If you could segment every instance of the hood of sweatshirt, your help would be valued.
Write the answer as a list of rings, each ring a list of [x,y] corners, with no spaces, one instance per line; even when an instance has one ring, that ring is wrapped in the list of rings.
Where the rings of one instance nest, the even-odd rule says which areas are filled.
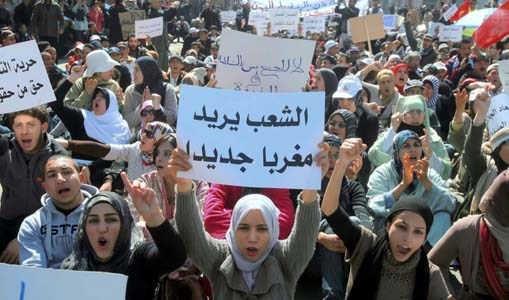
[[[41,233],[45,231],[44,242],[44,246],[47,257],[48,267],[52,267],[51,262],[55,260],[59,265],[64,258],[71,254],[76,236],[79,221],[86,202],[94,195],[100,191],[97,188],[91,185],[83,184],[81,186],[81,191],[84,197],[84,201],[76,209],[66,216],[56,208],[52,199],[46,192],[41,198],[41,202],[44,214],[41,219],[45,217],[45,219],[41,221],[41,226],[45,226],[45,230],[41,229]]]

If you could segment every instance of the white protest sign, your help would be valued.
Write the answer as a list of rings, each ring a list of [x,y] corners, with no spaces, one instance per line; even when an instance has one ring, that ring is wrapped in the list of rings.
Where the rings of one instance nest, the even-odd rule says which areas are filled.
[[[462,26],[450,25],[448,26],[441,26],[439,30],[439,40],[442,41],[446,41],[459,42],[462,40],[463,28]]]
[[[444,26],[447,26],[442,23],[436,22],[430,22],[429,25],[428,30],[428,34],[430,34],[434,37],[438,36],[439,34],[441,29],[440,28]]]
[[[164,27],[163,17],[158,17],[156,18],[149,19],[143,20],[136,20],[135,23],[135,30],[136,38],[144,39],[146,36],[155,37],[161,36],[163,33],[163,25]]]
[[[271,25],[271,33],[276,33],[282,30],[297,30],[299,22],[300,15],[299,10],[295,9],[269,9],[269,17]]]
[[[385,30],[391,30],[396,29],[396,28],[398,25],[398,15],[383,15],[383,19],[384,27]]]
[[[181,100],[178,112],[178,145],[188,153],[192,167],[191,171],[178,173],[179,177],[202,180],[209,182],[240,186],[279,188],[320,189],[321,181],[321,170],[312,159],[319,152],[318,145],[322,139],[324,115],[323,92],[311,93],[253,93],[207,88],[186,85],[181,87]]]
[[[498,70],[500,81],[502,85],[504,93],[509,94],[509,60],[501,60],[499,61],[498,62],[499,66]]]
[[[491,98],[489,108],[486,116],[486,120],[488,129],[489,136],[491,136],[495,133],[500,129],[509,126],[509,95],[503,93]]]
[[[0,47],[0,114],[8,113],[26,109],[57,100],[55,96],[35,40],[25,42],[19,43],[10,46]]]
[[[326,17],[322,16],[311,16],[309,17],[305,17],[303,18],[302,29],[303,33],[308,33],[306,32],[315,33],[320,33],[325,31],[326,19]]]
[[[445,21],[447,21],[455,14],[458,9],[457,5],[455,4],[453,4],[447,11],[443,13],[443,17]]]
[[[308,73],[315,46],[315,41],[292,39],[281,39],[269,37],[259,37],[254,35],[231,30],[223,30],[217,63],[216,78],[218,87],[240,91],[269,92],[277,93],[286,92],[301,92],[308,79]]]
[[[236,17],[237,13],[234,11],[221,11],[220,15],[221,17],[221,21],[222,23],[226,23],[230,22],[235,23],[236,19]]]
[[[32,300],[50,299],[53,300],[88,300],[92,299],[97,300],[121,300],[125,299],[127,277],[120,274],[101,272],[94,272],[78,271],[25,267],[14,265],[0,264],[0,299],[11,300],[9,299]]]
[[[260,22],[267,22],[268,20],[268,14],[265,12],[257,12],[251,11],[249,14],[248,26],[249,25],[255,25]]]

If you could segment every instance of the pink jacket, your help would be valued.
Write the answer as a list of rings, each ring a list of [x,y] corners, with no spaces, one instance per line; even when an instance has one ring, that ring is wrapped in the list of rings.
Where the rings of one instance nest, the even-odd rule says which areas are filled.
[[[205,202],[204,211],[204,225],[207,232],[213,237],[219,239],[224,239],[227,231],[229,227],[233,208],[235,204],[241,196],[244,188],[242,187],[217,184],[212,184],[209,189]],[[261,189],[261,193],[271,199],[280,211],[279,219],[280,231],[279,239],[286,239],[290,233],[294,223],[295,211],[293,203],[290,197],[290,193],[288,189],[280,189],[267,188]]]

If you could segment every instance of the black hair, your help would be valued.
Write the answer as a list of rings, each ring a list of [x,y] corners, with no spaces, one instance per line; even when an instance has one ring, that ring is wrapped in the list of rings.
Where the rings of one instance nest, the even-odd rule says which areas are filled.
[[[49,114],[47,109],[45,107],[41,106],[37,106],[29,109],[19,111],[11,113],[9,116],[9,126],[12,131],[13,127],[13,124],[16,117],[20,115],[27,115],[37,119],[43,124],[48,122],[49,118]]]
[[[49,157],[44,165],[43,172],[43,181],[47,180],[46,179],[46,170],[47,164],[51,161],[53,161],[61,159],[66,159],[72,161],[72,165],[75,170],[79,173],[80,172],[80,168],[77,162],[75,161],[69,156],[61,154],[55,154]]]

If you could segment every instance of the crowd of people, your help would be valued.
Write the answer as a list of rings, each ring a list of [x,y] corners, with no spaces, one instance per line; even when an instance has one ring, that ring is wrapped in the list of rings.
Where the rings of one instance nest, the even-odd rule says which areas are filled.
[[[347,29],[348,19],[360,15],[355,0],[339,3],[323,32],[303,32],[301,25],[293,32],[270,33],[270,28],[256,28],[249,22],[250,2],[238,2],[236,22],[221,22],[220,9],[207,1],[200,12],[197,3],[155,0],[136,2],[92,0],[37,1],[24,0],[16,5],[0,0],[0,47],[35,39],[57,101],[0,116],[0,262],[32,267],[119,273],[128,276],[126,299],[293,299],[298,286],[304,281],[318,281],[322,299],[509,299],[509,144],[509,126],[492,123],[491,99],[502,97],[509,105],[509,91],[504,91],[498,62],[509,59],[509,36],[484,49],[466,36],[459,42],[441,42],[437,32],[427,32],[430,22],[451,24],[442,17],[450,4],[442,2],[434,8],[386,7],[385,12],[403,15],[402,30],[388,31],[383,39],[353,43]],[[217,62],[223,30],[235,30],[282,39],[308,39],[315,43],[308,81],[301,92],[323,92],[324,132],[314,160],[323,173],[320,191],[236,186],[179,178],[177,172],[192,169],[190,158],[177,143],[177,119],[181,84],[215,88]],[[163,36],[138,39],[134,33],[123,33],[118,14],[135,9],[145,10],[147,18],[164,17]],[[377,0],[371,0],[367,14],[385,13]],[[477,6],[476,0],[469,0],[472,12]]]

